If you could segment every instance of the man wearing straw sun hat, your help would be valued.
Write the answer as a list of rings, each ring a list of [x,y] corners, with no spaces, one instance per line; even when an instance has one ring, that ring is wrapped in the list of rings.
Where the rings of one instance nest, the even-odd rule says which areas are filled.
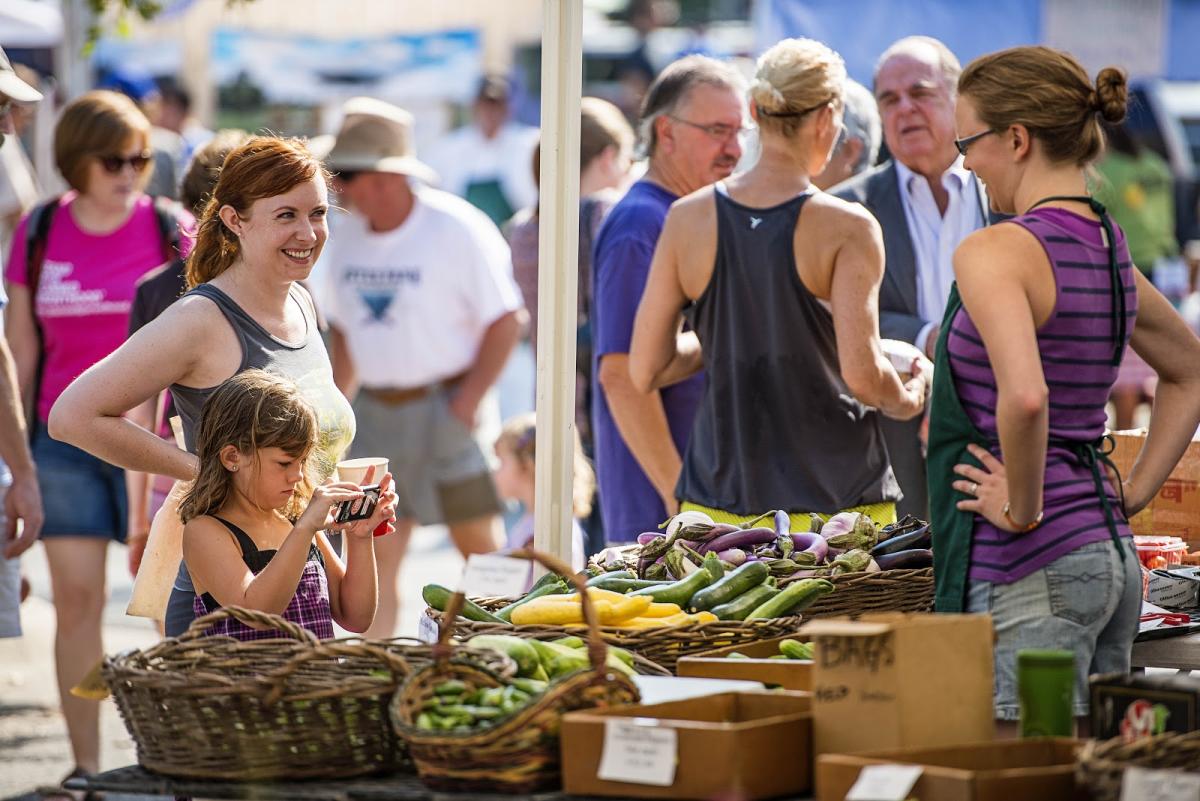
[[[398,492],[396,535],[375,543],[381,579],[379,609],[368,636],[391,637],[397,623],[399,569],[413,524],[447,524],[456,547],[465,555],[493,550],[500,544],[499,504],[484,447],[498,434],[499,408],[492,388],[518,340],[525,316],[520,293],[513,279],[509,249],[494,223],[465,201],[429,186],[436,174],[416,157],[412,141],[412,116],[401,108],[368,97],[347,101],[344,119],[326,161],[353,213],[341,220],[322,257],[319,294],[332,331],[332,358],[336,384],[354,401],[358,427],[353,456],[388,458]]]

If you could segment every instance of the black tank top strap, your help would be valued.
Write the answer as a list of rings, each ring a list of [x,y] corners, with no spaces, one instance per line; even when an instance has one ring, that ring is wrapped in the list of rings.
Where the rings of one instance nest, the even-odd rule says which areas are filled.
[[[242,552],[242,558],[247,567],[256,575],[267,565],[276,552],[275,550],[260,550],[246,532],[234,524],[222,518],[216,517],[234,536],[238,542]]]

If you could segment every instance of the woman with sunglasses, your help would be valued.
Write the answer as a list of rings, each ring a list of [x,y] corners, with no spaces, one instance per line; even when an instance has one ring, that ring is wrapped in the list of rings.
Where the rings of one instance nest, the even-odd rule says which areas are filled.
[[[676,490],[684,509],[702,510],[718,522],[740,523],[771,509],[787,510],[800,530],[807,530],[809,512],[830,515],[847,509],[866,513],[879,523],[893,522],[900,493],[882,437],[879,414],[909,420],[923,411],[928,374],[915,362],[905,383],[880,348],[877,297],[885,265],[880,228],[864,208],[814,190],[811,178],[826,166],[841,127],[845,70],[841,57],[818,41],[789,39],[777,44],[760,58],[750,100],[761,142],[761,156],[753,168],[676,202],[668,215],[637,315],[630,358],[632,382],[642,391],[672,383],[704,367],[708,378]],[[694,332],[679,333],[684,309]]]
[[[1088,196],[1085,172],[1105,146],[1100,121],[1118,122],[1126,115],[1126,77],[1113,67],[1101,70],[1094,83],[1074,57],[1045,47],[1019,47],[982,57],[969,64],[959,78],[956,122],[966,166],[986,184],[993,210],[1016,217],[969,235],[954,253],[955,280],[937,344],[928,455],[938,612],[990,612],[995,626],[995,713],[1002,722],[1018,720],[1017,653],[1025,649],[1065,649],[1075,653],[1074,715],[1087,714],[1087,678],[1090,673],[1128,672],[1141,606],[1141,572],[1126,520],[1153,497],[1179,459],[1200,422],[1200,341],[1132,263],[1124,235],[1099,202]],[[1127,343],[1157,371],[1160,381],[1145,447],[1125,481],[1114,485],[1108,474],[1105,407]]]
[[[27,408],[35,412],[32,449],[47,514],[42,534],[50,571],[57,623],[55,646],[58,682],[77,772],[98,770],[98,703],[74,697],[69,691],[102,656],[101,615],[105,600],[105,562],[109,540],[125,540],[127,501],[123,471],[77,448],[51,439],[46,426],[50,408],[73,378],[117,349],[126,339],[129,313],[138,279],[174,257],[173,240],[187,253],[188,237],[165,237],[153,199],[143,192],[150,175],[150,123],[131,100],[114,92],[94,91],[65,106],[55,129],[54,149],[57,167],[72,190],[37,214],[44,236],[29,234],[30,218],[23,219],[15,233],[5,275],[11,300],[6,317],[6,335],[12,347]],[[177,219],[190,228],[193,218],[180,208]]]

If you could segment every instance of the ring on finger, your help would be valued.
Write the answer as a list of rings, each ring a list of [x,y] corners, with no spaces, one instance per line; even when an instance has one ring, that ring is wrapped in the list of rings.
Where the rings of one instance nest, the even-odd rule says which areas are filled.
[[[969,490],[969,494],[976,497],[979,486],[977,482],[971,482]]]

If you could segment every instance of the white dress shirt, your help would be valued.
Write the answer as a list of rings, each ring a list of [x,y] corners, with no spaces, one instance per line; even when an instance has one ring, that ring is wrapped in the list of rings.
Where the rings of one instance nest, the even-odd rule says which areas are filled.
[[[942,176],[942,184],[950,197],[944,215],[940,212],[927,179],[897,161],[896,167],[901,197],[914,250],[916,267],[918,316],[926,322],[913,343],[923,352],[932,329],[942,321],[951,285],[954,281],[953,256],[955,249],[966,236],[985,225],[979,186],[972,173],[962,166],[963,160],[961,155]]]

